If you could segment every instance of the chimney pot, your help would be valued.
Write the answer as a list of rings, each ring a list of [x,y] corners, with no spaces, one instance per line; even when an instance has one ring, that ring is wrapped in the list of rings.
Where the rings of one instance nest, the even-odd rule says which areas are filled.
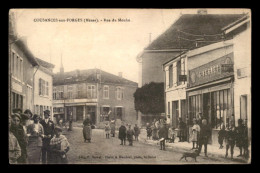
[[[123,77],[123,73],[122,72],[118,72],[118,76],[121,77]]]

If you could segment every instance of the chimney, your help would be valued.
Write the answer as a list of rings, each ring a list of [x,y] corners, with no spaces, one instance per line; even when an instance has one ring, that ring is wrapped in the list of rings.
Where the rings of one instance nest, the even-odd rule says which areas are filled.
[[[122,72],[118,72],[118,76],[122,78],[123,77],[123,73]]]
[[[197,14],[206,15],[207,14],[207,10],[205,9],[201,9],[197,11]]]

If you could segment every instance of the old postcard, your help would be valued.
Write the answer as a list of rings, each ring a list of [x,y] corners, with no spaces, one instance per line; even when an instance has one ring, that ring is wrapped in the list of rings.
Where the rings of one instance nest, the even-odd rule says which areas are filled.
[[[251,164],[251,13],[250,9],[10,9],[9,14],[9,35],[8,40],[9,58],[9,164],[16,164],[168,164],[172,165],[187,164]]]

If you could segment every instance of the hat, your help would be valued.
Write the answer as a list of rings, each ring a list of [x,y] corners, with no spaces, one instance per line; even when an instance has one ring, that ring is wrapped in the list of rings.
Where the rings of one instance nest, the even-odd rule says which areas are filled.
[[[44,114],[48,114],[50,117],[50,111],[48,110],[46,110],[45,109]]]
[[[40,116],[36,114],[34,114],[33,119],[34,121],[36,118],[40,118]]]
[[[18,108],[14,108],[16,109],[13,109],[13,113],[22,113],[22,109]]]
[[[11,117],[14,118],[15,117],[19,117],[17,118],[21,119],[21,117],[19,113],[12,113]]]
[[[29,114],[30,116],[31,118],[33,114],[32,114],[31,110],[27,109],[24,111],[24,114]]]
[[[58,126],[56,126],[54,130],[57,131],[62,132],[62,129]]]
[[[30,119],[29,115],[27,114],[25,114],[21,113],[20,115],[22,120],[26,120]]]
[[[242,123],[244,121],[242,119],[238,119],[238,123]]]

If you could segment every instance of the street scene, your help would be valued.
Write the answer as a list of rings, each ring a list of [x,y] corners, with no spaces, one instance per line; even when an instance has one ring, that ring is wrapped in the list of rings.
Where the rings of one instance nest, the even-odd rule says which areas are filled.
[[[251,158],[251,11],[247,9],[9,9],[9,38],[8,42],[9,52],[9,130],[9,164],[130,164],[159,165],[206,164],[251,164]]]

